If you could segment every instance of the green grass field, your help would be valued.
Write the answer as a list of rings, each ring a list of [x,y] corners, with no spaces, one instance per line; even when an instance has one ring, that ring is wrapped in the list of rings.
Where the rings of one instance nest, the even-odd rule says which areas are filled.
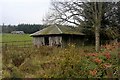
[[[28,44],[31,44],[32,42],[32,36],[31,38],[29,34],[0,34],[0,42],[2,42],[2,45],[6,44],[17,45],[26,44],[24,43]],[[26,41],[26,42],[25,43],[25,41]]]
[[[31,38],[29,34],[22,34],[24,35],[20,34],[2,34],[2,42],[6,42],[15,41],[23,41],[32,40],[32,36]]]

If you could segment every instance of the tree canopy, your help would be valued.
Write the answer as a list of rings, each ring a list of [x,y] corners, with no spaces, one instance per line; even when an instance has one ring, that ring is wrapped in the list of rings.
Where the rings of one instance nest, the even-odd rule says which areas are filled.
[[[2,33],[11,33],[13,31],[23,31],[28,34],[30,34],[42,29],[45,27],[46,27],[46,25],[42,25],[32,24],[20,24],[16,25],[2,25]]]
[[[92,33],[94,32],[96,43],[96,51],[99,47],[100,45],[100,33],[105,34],[109,37],[113,39],[115,39],[119,37],[120,27],[120,15],[119,17],[120,9],[120,1],[118,2],[81,2],[80,0],[66,1],[59,1],[53,0],[51,4],[52,4],[52,13],[46,16],[47,17],[43,20],[48,24],[71,24],[78,27],[78,28],[87,34]]]

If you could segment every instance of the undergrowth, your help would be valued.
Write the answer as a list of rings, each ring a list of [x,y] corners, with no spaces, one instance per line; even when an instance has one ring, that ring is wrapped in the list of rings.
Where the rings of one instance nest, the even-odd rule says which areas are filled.
[[[77,48],[76,49],[75,45],[70,45],[66,48],[61,48],[45,46],[41,46],[40,48],[32,47],[27,48],[17,47],[9,47],[6,49],[3,48],[3,74],[3,78],[116,78],[120,76],[119,73],[119,57],[120,53],[118,53],[118,47],[120,44],[115,44],[109,45],[111,44],[108,44],[101,46],[101,51],[99,52],[95,52],[94,47],[88,47],[90,46]]]

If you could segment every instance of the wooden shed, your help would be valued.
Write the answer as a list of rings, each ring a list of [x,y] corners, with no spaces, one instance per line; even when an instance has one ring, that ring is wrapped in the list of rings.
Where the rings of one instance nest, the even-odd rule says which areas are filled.
[[[73,28],[66,26],[62,26],[52,25],[54,26],[50,26],[34,33],[30,35],[33,37],[33,44],[37,46],[47,45],[50,46],[59,46],[64,47],[68,45],[70,43],[72,43],[78,45],[84,45],[84,36],[86,35],[77,31]]]

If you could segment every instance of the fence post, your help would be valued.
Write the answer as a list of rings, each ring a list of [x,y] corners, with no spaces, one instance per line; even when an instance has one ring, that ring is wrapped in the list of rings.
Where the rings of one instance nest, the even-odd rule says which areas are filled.
[[[23,47],[25,48],[25,40],[23,43]]]
[[[26,46],[26,42],[25,40],[23,46],[24,44],[24,49]]]
[[[5,44],[5,52],[7,49],[7,44]]]
[[[12,46],[14,46],[13,43],[12,41]]]

